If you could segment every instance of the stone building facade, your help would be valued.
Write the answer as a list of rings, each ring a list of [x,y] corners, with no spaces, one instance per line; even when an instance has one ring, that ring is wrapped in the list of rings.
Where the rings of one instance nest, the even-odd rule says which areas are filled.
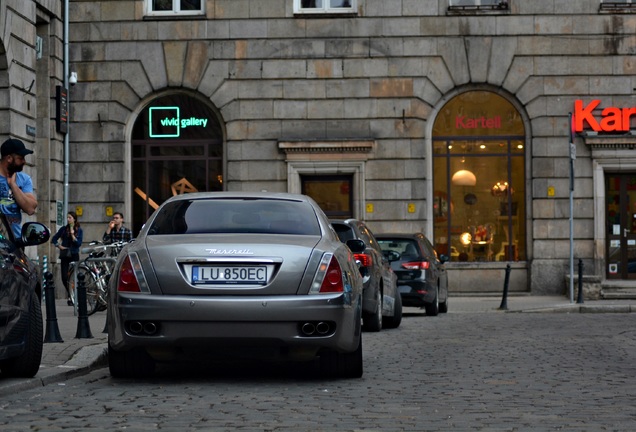
[[[62,2],[58,0],[1,0],[0,8],[0,143],[9,138],[17,138],[23,141],[27,148],[35,150],[33,154],[26,157],[27,165],[24,170],[32,177],[35,193],[39,202],[37,213],[31,217],[24,216],[23,220],[36,220],[48,225],[56,219],[56,200],[61,200],[63,185],[63,135],[57,132],[55,124],[56,112],[55,88],[63,83],[63,52]],[[37,248],[28,248],[27,252],[33,260],[51,253],[48,243]]]
[[[508,264],[511,291],[545,294],[566,294],[571,263],[581,261],[586,276],[608,293],[613,288],[629,289],[636,278],[636,152],[636,121],[617,116],[635,106],[636,9],[631,1],[487,0],[340,0],[74,1],[70,2],[70,68],[78,74],[78,84],[70,89],[70,208],[80,208],[87,239],[100,238],[112,211],[123,211],[128,225],[137,231],[151,212],[172,194],[200,190],[258,190],[300,192],[313,196],[331,216],[365,219],[374,232],[424,232],[451,261],[447,264],[452,292],[500,292]],[[38,160],[58,161],[60,156],[39,150],[48,139],[56,150],[59,136],[41,137],[37,128]],[[37,176],[60,180],[59,164]],[[579,106],[578,122],[570,117]]]

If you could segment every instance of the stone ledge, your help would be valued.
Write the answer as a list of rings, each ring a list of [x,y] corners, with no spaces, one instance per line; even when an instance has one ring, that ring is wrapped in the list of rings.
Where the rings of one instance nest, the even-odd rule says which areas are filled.
[[[598,275],[583,275],[582,278],[583,300],[597,300],[601,299],[601,295],[602,287],[601,282],[602,278]],[[579,276],[574,274],[574,297],[577,298],[579,286]],[[564,293],[569,297],[570,283],[570,275],[565,275],[565,286]]]

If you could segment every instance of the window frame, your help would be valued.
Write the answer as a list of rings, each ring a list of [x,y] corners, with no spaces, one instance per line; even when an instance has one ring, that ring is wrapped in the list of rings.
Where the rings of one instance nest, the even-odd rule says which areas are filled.
[[[453,4],[455,0],[449,0],[449,4],[448,9],[452,11],[459,10],[510,10],[509,0],[498,0],[496,5],[491,2],[486,4],[482,4],[483,0],[472,0],[473,4],[468,5],[464,4],[459,5],[457,4]]]
[[[294,14],[303,15],[340,15],[344,14],[348,15],[357,14],[357,0],[348,0],[352,3],[350,7],[342,7],[332,8],[327,6],[331,0],[323,0],[323,6],[320,8],[304,8],[300,5],[302,0],[294,0],[293,6],[294,10]]]
[[[153,4],[153,0],[144,0],[144,6],[145,16],[153,17],[172,16],[205,16],[205,8],[206,2],[205,0],[201,0],[201,10],[190,10],[182,11],[180,8],[180,0],[172,0],[172,10],[166,11],[156,11],[152,9]]]
[[[603,10],[622,10],[620,9],[632,10],[636,9],[636,0],[600,0],[600,9]]]

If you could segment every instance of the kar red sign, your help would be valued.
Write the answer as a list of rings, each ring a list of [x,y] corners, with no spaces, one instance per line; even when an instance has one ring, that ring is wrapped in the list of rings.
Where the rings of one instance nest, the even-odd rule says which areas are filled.
[[[581,132],[587,129],[598,132],[626,132],[630,131],[630,124],[631,116],[636,114],[636,107],[626,108],[609,107],[602,109],[599,116],[594,114],[594,110],[598,107],[601,101],[596,99],[585,105],[582,100],[575,100],[575,108],[573,116],[573,128],[575,132]]]

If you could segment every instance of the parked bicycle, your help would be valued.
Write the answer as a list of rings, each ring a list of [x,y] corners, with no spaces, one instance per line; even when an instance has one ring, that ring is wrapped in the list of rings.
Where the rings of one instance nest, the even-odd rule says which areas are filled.
[[[108,283],[117,256],[127,242],[118,242],[110,244],[103,244],[102,242],[94,241],[90,243],[91,247],[82,249],[82,253],[88,253],[88,256],[79,262],[70,265],[68,278],[69,282],[69,291],[77,308],[77,290],[75,289],[78,283],[77,275],[84,274],[84,284],[86,292],[87,315],[91,315],[99,311],[106,310],[108,293]]]

